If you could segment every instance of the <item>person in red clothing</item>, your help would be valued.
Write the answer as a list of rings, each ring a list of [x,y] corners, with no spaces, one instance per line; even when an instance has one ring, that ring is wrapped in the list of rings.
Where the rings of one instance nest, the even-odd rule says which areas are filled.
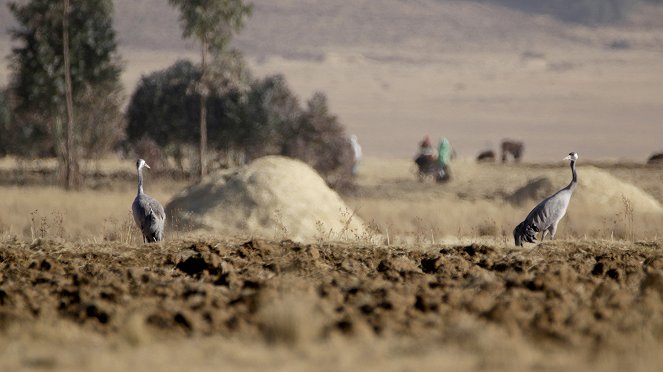
[[[429,135],[426,135],[420,143],[419,148],[419,152],[416,157],[424,156],[432,158],[436,158],[437,153],[433,146]]]

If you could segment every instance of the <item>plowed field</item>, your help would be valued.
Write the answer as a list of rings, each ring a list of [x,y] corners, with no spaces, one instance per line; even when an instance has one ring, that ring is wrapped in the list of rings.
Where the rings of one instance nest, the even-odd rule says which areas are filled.
[[[174,370],[182,368],[213,369],[223,366],[231,369],[346,370],[360,369],[437,370],[445,366],[458,370],[504,370],[546,368],[553,370],[585,369],[591,366],[610,369],[651,370],[663,361],[660,357],[663,317],[663,242],[618,243],[598,241],[555,241],[524,249],[488,245],[399,247],[326,244],[304,245],[288,241],[171,241],[161,245],[77,244],[38,240],[32,243],[6,242],[0,249],[0,365],[2,370],[32,369],[93,370],[142,369]]]

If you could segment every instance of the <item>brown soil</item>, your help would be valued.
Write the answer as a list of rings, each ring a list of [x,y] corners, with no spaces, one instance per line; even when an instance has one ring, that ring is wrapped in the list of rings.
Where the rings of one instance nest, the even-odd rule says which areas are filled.
[[[332,339],[355,339],[363,337],[398,340],[428,340],[439,345],[462,345],[497,334],[505,339],[520,338],[536,350],[565,350],[590,357],[598,352],[625,352],[644,344],[659,346],[663,327],[663,243],[554,242],[523,250],[480,245],[460,246],[433,246],[420,249],[339,245],[301,245],[290,241],[274,242],[256,240],[240,243],[212,241],[170,242],[160,245],[123,246],[119,244],[64,245],[57,242],[37,241],[31,244],[12,242],[0,246],[0,341],[14,334],[12,329],[59,322],[73,323],[74,327],[109,338],[124,334],[122,340],[135,343],[150,334],[171,340],[215,336],[289,345],[326,342]],[[501,342],[493,337],[492,351]]]

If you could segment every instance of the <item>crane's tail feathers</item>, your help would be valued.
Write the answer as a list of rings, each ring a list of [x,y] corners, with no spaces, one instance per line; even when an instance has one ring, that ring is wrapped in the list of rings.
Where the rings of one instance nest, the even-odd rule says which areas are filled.
[[[157,218],[153,213],[149,213],[145,219],[145,223],[141,227],[145,242],[157,242],[163,240],[164,236],[163,232],[164,226],[164,221]]]
[[[540,231],[535,225],[529,224],[525,221],[524,221],[515,227],[513,232],[515,244],[517,246],[523,246],[523,242],[536,243],[536,233]]]

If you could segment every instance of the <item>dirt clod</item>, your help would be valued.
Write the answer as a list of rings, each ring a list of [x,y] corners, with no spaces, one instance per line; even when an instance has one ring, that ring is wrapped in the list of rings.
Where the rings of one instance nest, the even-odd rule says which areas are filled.
[[[51,251],[46,241],[37,252],[21,242],[0,247],[4,268],[0,289],[0,333],[9,322],[39,322],[60,317],[93,332],[124,335],[131,340],[150,339],[136,332],[163,332],[177,338],[189,335],[250,335],[289,345],[332,336],[356,336],[457,337],[452,320],[459,317],[526,337],[532,342],[590,348],[616,344],[627,345],[632,338],[663,328],[663,277],[658,269],[661,257],[656,247],[635,244],[619,247],[562,243],[528,251],[477,245],[434,248],[426,251],[387,247],[364,249],[343,245],[302,245],[291,241],[273,242],[260,240],[237,244],[218,242],[169,242],[158,248],[142,245],[126,251],[119,245],[84,245]],[[128,329],[127,319],[133,319],[134,328]]]

